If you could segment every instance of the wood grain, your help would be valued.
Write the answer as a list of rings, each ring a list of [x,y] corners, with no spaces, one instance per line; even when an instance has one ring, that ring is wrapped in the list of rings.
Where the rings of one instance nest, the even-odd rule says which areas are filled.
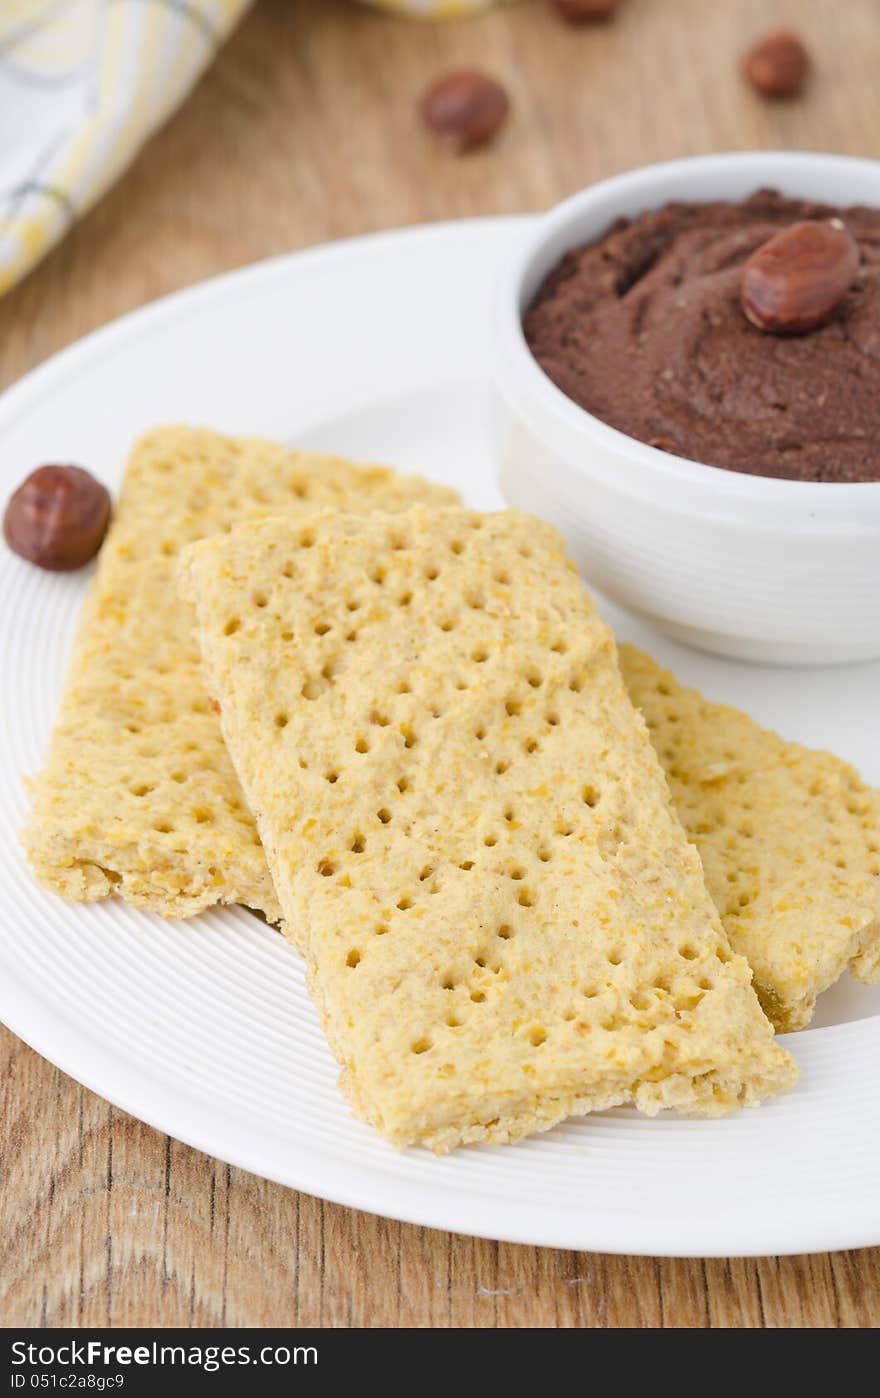
[[[58,348],[144,301],[210,275],[279,251],[377,228],[441,218],[541,208],[597,177],[658,158],[702,151],[751,147],[799,147],[876,155],[880,117],[880,23],[875,0],[775,0],[630,0],[615,23],[577,31],[560,24],[540,0],[442,27],[395,20],[333,0],[265,0],[249,15],[178,116],[153,140],[124,179],[29,278],[0,304],[0,384],[8,384]],[[101,1102],[2,1030],[0,1037],[0,1321],[4,1325],[190,1325],[722,1327],[872,1326],[880,1323],[880,1250],[800,1258],[705,1262],[605,1257],[484,1242],[405,1226],[332,1206],[252,1177],[182,1146]],[[477,63],[503,78],[513,98],[512,118],[495,146],[461,159],[435,146],[413,116],[418,96],[431,78],[457,63]],[[737,55],[756,33],[787,23],[800,30],[817,55],[816,75],[804,100],[772,105],[757,100],[737,75]]]

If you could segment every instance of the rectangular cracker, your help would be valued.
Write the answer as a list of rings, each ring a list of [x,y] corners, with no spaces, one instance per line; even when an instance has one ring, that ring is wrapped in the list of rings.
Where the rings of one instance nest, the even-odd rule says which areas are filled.
[[[634,704],[644,713],[681,821],[701,855],[707,886],[722,916],[732,946],[750,961],[763,1010],[780,1031],[796,1030],[809,1023],[817,996],[847,969],[866,984],[880,980],[880,793],[865,786],[851,767],[828,753],[812,751],[780,738],[734,708],[710,702],[633,647],[623,646],[620,653],[623,675]]]
[[[258,823],[287,927],[305,953],[311,987],[353,1108],[397,1145],[421,1142],[441,1152],[466,1141],[511,1141],[568,1116],[631,1101],[650,1114],[668,1106],[709,1115],[758,1100],[790,1083],[796,1072],[761,1011],[746,960],[733,954],[704,884],[698,857],[676,818],[646,728],[625,695],[613,644],[552,527],[524,515],[415,510],[396,517],[323,514],[302,525],[270,519],[198,545],[185,555],[182,586],[196,605],[199,640],[227,745]]]
[[[205,430],[166,428],[151,433],[135,445],[93,586],[84,607],[45,768],[33,784],[32,809],[24,837],[28,857],[42,885],[71,900],[95,900],[116,892],[136,905],[169,916],[188,916],[218,902],[242,902],[277,920],[277,904],[259,840],[205,693],[189,609],[179,597],[176,584],[177,555],[182,545],[273,511],[302,516],[331,505],[352,510],[400,510],[417,501],[450,504],[456,493],[379,467],[365,467],[255,439],[230,439]]]

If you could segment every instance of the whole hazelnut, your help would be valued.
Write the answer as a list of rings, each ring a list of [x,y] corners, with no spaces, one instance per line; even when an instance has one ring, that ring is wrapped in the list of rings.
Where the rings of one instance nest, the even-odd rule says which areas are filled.
[[[436,135],[447,140],[459,151],[466,151],[488,142],[495,134],[507,116],[510,104],[505,89],[493,78],[476,70],[463,69],[448,73],[429,88],[422,101],[423,117],[429,129]]]
[[[553,7],[563,19],[571,23],[579,23],[604,20],[610,18],[621,6],[624,0],[551,0]]]
[[[793,32],[779,31],[767,35],[752,46],[743,57],[743,70],[751,85],[762,95],[769,98],[788,98],[798,95],[805,85],[811,66],[810,55],[802,42]]]
[[[95,556],[103,540],[110,519],[111,501],[107,489],[87,471],[73,465],[45,465],[33,471],[11,496],[4,515],[3,526],[4,538],[11,549],[29,562],[51,571],[66,571],[79,568]]]
[[[835,218],[824,222],[800,222],[780,232],[756,249],[744,264],[740,290],[742,308],[748,320],[760,330],[777,335],[801,334],[827,324],[841,306],[858,272],[860,260],[859,247],[840,219]]]

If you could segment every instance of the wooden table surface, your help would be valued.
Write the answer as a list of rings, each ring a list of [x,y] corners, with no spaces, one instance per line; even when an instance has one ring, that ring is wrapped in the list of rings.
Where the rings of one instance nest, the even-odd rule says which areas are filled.
[[[471,20],[436,26],[397,20],[334,0],[264,0],[250,13],[180,113],[151,143],[125,178],[38,269],[0,304],[0,384],[5,386],[60,347],[123,312],[188,283],[277,252],[368,230],[441,218],[542,208],[597,177],[652,160],[724,148],[793,147],[877,155],[880,138],[880,14],[875,0],[709,0],[631,0],[614,24],[576,31],[563,25],[537,0]],[[880,1249],[782,1260],[658,1260],[593,1255],[498,1244],[405,1226],[328,1204],[250,1176],[165,1137],[85,1091],[5,1031],[0,1035],[0,1325],[643,1326],[868,1326],[880,1323]],[[494,147],[461,159],[432,146],[413,115],[424,84],[453,65],[475,63],[497,73],[512,92],[512,119]],[[816,76],[805,99],[781,106],[762,103],[740,82],[735,60],[747,39],[785,21],[798,28],[817,54]]]

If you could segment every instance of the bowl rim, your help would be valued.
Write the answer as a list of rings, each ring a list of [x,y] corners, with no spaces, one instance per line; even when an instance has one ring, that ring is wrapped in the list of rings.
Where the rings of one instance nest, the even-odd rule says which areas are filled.
[[[495,319],[496,337],[506,369],[512,370],[536,401],[569,434],[580,433],[641,468],[643,474],[668,483],[699,488],[745,503],[750,500],[786,504],[806,510],[818,506],[835,514],[880,504],[880,481],[841,482],[796,480],[738,472],[669,453],[642,442],[607,423],[568,397],[545,372],[527,345],[522,323],[524,284],[549,242],[571,227],[570,248],[577,245],[576,225],[601,205],[620,201],[620,213],[632,206],[634,196],[645,195],[645,211],[664,202],[663,184],[706,175],[729,174],[733,179],[754,172],[755,190],[769,184],[797,182],[798,173],[809,169],[816,173],[824,164],[831,172],[871,178],[877,185],[877,206],[880,210],[880,159],[819,152],[775,150],[743,150],[690,156],[635,167],[586,186],[539,215],[501,274],[496,290]],[[517,412],[524,414],[523,399],[517,398]],[[606,210],[608,225],[616,216]],[[731,193],[730,199],[747,197]],[[670,193],[666,198],[683,198]]]

